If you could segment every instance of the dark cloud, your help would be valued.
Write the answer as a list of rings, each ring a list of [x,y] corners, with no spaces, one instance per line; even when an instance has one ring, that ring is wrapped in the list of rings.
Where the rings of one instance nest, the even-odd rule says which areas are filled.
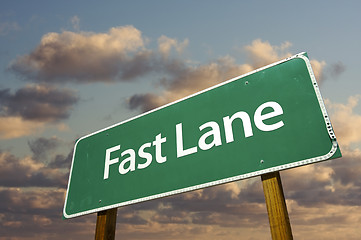
[[[345,156],[341,159],[337,161],[333,161],[331,167],[332,165],[332,168],[335,172],[334,177],[336,181],[341,181],[339,182],[343,185],[350,185],[348,184],[358,185],[358,187],[361,187],[361,179],[358,177],[361,172],[361,167],[359,163],[361,159],[360,157],[350,156]]]
[[[357,151],[351,151],[344,149],[343,157],[341,159],[337,159],[301,167],[282,172],[284,177],[283,182],[286,198],[291,199],[301,206],[312,207],[328,204],[347,206],[361,206],[361,181],[358,176],[361,172],[360,159],[361,161],[361,154]]]
[[[143,112],[145,112],[160,106],[166,103],[164,99],[160,96],[148,93],[149,94],[136,94],[131,97],[128,101],[128,107],[131,109],[139,109]]]
[[[48,153],[49,152],[55,149],[59,146],[60,142],[60,141],[57,137],[47,138],[41,137],[31,141],[28,141],[28,144],[30,149],[33,154],[33,158],[38,160],[44,158],[45,158]]]
[[[136,54],[130,59],[126,61],[121,62],[120,66],[119,67],[119,73],[117,79],[125,81],[129,81],[135,79],[144,75],[157,69],[157,61],[154,55],[151,51],[147,50],[149,51],[143,51]],[[114,78],[116,76],[109,76],[108,79]]]
[[[332,64],[324,70],[326,71],[325,75],[328,77],[333,78],[331,79],[336,79],[346,70],[346,66],[341,62],[337,62],[337,63]]]
[[[67,185],[67,181],[68,171],[65,172],[59,169],[50,168],[43,163],[35,160],[30,157],[26,157],[21,159],[16,157],[8,152],[0,152],[0,186],[5,187],[58,187],[63,188]]]
[[[29,85],[25,87],[18,89],[15,93],[11,93],[10,89],[4,89],[0,90],[0,113],[2,117],[19,116],[26,120],[30,120],[44,122],[52,122],[69,118],[71,107],[78,102],[78,98],[75,92],[69,89],[58,89],[54,87],[43,85]]]
[[[16,236],[16,239],[32,239],[36,236],[46,239],[58,239],[62,238],[73,239],[87,239],[94,237],[95,223],[96,216],[92,215],[86,216],[68,221],[62,221],[62,211],[65,189],[37,188],[26,189],[20,188],[8,188],[6,189],[0,189],[0,200],[2,204],[0,206],[0,225],[1,239],[12,239]]]
[[[32,215],[33,214],[38,214],[47,213],[48,216],[56,216],[61,217],[61,212],[64,193],[65,189],[44,189],[36,188],[32,189],[20,188],[8,188],[0,190],[0,199],[2,203],[0,207],[2,213],[15,213]]]
[[[48,166],[52,168],[63,168],[70,169],[71,161],[72,161],[73,151],[72,151],[67,155],[57,154],[54,159],[54,160],[49,163]]]

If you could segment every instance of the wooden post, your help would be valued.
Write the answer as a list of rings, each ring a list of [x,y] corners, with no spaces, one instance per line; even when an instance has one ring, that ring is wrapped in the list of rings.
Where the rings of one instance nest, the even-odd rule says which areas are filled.
[[[272,238],[274,240],[292,240],[293,238],[288,214],[283,190],[280,176],[279,172],[271,172],[273,173],[268,173],[261,176],[263,187],[269,219]]]
[[[97,218],[95,236],[95,240],[114,240],[115,238],[116,221],[117,215],[117,208],[107,210],[98,212],[97,214]]]

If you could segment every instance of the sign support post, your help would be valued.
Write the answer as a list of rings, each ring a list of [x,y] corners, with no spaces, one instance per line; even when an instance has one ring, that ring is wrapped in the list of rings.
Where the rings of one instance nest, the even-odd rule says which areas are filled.
[[[101,211],[97,213],[97,218],[95,236],[95,240],[114,240],[115,238],[116,221],[117,215],[117,208]]]
[[[271,235],[273,240],[291,240],[293,239],[291,227],[287,209],[283,190],[280,175],[278,171],[261,175],[262,182],[265,198],[268,214],[270,225]]]

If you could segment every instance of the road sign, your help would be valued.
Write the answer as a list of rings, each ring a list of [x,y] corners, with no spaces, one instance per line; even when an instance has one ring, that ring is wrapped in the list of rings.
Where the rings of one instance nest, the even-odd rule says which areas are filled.
[[[131,204],[229,182],[321,161],[342,156],[339,148],[316,81],[306,54],[302,53],[248,73],[154,110],[80,138],[75,145],[63,214],[65,218],[69,218]]]

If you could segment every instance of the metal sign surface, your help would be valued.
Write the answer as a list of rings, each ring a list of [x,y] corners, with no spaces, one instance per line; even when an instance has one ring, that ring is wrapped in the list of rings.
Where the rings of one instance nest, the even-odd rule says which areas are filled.
[[[75,145],[63,214],[65,218],[69,218],[144,201],[256,176],[266,173],[300,166],[333,158],[342,157],[316,81],[306,54],[302,53],[230,80],[175,102],[80,138]]]

